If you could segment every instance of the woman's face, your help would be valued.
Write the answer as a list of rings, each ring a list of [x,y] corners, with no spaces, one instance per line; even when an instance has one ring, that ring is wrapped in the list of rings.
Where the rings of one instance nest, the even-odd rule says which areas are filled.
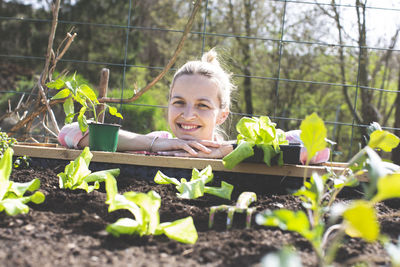
[[[214,134],[216,126],[223,123],[229,113],[228,109],[224,110],[220,109],[220,101],[218,95],[219,89],[215,83],[207,77],[197,74],[192,75],[183,75],[176,79],[174,85],[171,90],[170,99],[168,107],[168,122],[172,131],[177,138],[188,140],[214,140]]]

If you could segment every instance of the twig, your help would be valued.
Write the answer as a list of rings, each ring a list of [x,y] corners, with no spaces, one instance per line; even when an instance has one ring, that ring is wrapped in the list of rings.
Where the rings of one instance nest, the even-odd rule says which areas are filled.
[[[42,84],[38,83],[38,86],[39,92],[41,96],[49,114],[52,122],[57,134],[60,132],[57,122],[56,117],[55,119],[54,113],[50,106],[46,96],[43,89]]]
[[[70,34],[72,33],[68,32],[67,35],[60,45],[58,49],[57,48],[57,55],[54,57],[53,64],[49,71],[49,77],[51,77],[58,62],[64,55],[69,48],[77,34],[76,33]],[[67,41],[60,54],[58,52],[65,40],[67,40]]]
[[[47,107],[45,106],[39,106],[37,109],[20,121],[12,128],[8,134],[9,136],[13,136],[16,131],[17,131],[25,125],[33,121],[34,118],[38,116],[42,113],[46,111]],[[66,100],[60,99],[56,100],[51,100],[48,102],[49,106],[52,106],[58,103],[61,103],[65,101]]]
[[[53,17],[51,30],[50,35],[48,41],[48,45],[47,49],[45,66],[43,70],[42,74],[40,78],[40,82],[39,83],[43,86],[48,77],[50,63],[51,59],[52,49],[54,41],[55,34],[58,22],[58,17],[60,5],[60,0],[56,0],[55,4],[52,4],[51,9],[52,9]]]
[[[152,87],[161,79],[162,79],[169,70],[172,67],[176,60],[183,47],[183,45],[192,27],[196,14],[200,8],[202,0],[196,0],[192,13],[185,27],[185,29],[175,51],[173,55],[167,64],[164,68],[161,73],[142,89],[135,93],[132,97],[127,99],[105,98],[99,99],[99,102],[104,103],[128,103],[132,102],[136,100],[147,91]]]

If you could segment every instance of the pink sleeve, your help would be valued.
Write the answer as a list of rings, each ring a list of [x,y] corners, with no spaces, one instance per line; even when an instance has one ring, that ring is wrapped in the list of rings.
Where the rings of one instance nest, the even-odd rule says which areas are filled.
[[[74,123],[64,125],[60,131],[59,135],[58,136],[58,140],[61,145],[67,148],[73,148],[78,149],[78,145],[81,139],[88,134],[88,130],[83,134],[81,131],[77,122],[72,122]]]

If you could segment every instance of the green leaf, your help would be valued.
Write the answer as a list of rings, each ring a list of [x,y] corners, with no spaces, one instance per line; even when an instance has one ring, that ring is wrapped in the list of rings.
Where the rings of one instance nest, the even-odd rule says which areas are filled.
[[[123,116],[119,113],[115,107],[109,106],[108,107],[109,113],[112,115],[120,118],[123,119]]]
[[[54,100],[59,99],[63,99],[69,97],[70,95],[70,90],[68,89],[64,89],[60,91],[50,99]]]
[[[107,225],[106,230],[108,232],[117,237],[118,237],[122,234],[132,235],[133,234],[137,233],[139,229],[139,223],[136,221],[132,219],[128,218],[119,218],[115,223]]]
[[[78,117],[78,121],[79,127],[82,133],[85,133],[87,131],[88,127],[88,126],[85,114],[86,110],[86,107],[82,107],[80,110]]]
[[[270,118],[266,116],[261,116],[259,119],[259,133],[262,138],[262,143],[267,144],[268,144],[275,140],[276,134],[276,130],[275,126],[276,124],[271,122]]]
[[[177,185],[177,189],[180,193],[176,195],[180,198],[189,199],[195,199],[204,195],[204,192],[205,182],[208,178],[204,176],[205,177],[197,179],[189,182],[181,183],[178,187]]]
[[[44,202],[45,198],[45,195],[41,192],[38,191],[36,192],[32,195],[30,197],[32,202],[36,204],[40,204]]]
[[[159,194],[152,190],[146,194],[144,193],[128,192],[123,195],[127,200],[131,201],[140,207],[143,215],[143,224],[143,228],[144,231],[140,233],[141,235],[146,234],[146,235],[150,234],[154,234],[158,225],[159,225],[160,220],[158,211],[161,205],[161,198]]]
[[[12,167],[12,163],[13,149],[9,147],[4,153],[3,156],[0,161],[0,200],[2,200],[4,196],[11,186],[11,182],[10,184],[9,178],[11,174]]]
[[[205,186],[204,188],[204,192],[208,194],[214,195],[221,198],[230,200],[231,198],[231,196],[234,186],[226,182],[222,181],[221,183],[221,187],[219,188],[215,187],[211,187]]]
[[[278,210],[270,211],[272,210],[266,210],[256,215],[256,220],[257,224],[267,226],[273,226],[278,227],[283,230],[293,231],[298,233],[310,241],[312,241],[314,236],[311,230],[309,222],[306,214],[302,211],[294,211],[286,209],[282,209]]]
[[[374,203],[388,199],[393,198],[399,198],[400,196],[400,173],[393,173],[395,174],[390,174],[379,179],[378,178],[377,185],[377,194],[373,197],[371,201]]]
[[[29,212],[29,207],[22,202],[21,198],[8,198],[1,201],[0,202],[0,210],[5,210],[5,211],[8,215],[13,216],[20,214],[25,214]]]
[[[13,182],[11,187],[10,190],[11,191],[15,193],[18,197],[22,197],[25,193],[27,191],[33,192],[34,191],[40,188],[40,180],[36,178],[37,179],[34,179],[29,182],[21,183]]]
[[[191,244],[195,244],[198,238],[198,236],[196,228],[195,228],[193,220],[191,216],[184,218],[173,222],[168,224],[167,226],[163,228],[165,235],[169,237],[171,239],[178,241],[182,243]]]
[[[57,80],[47,83],[46,86],[51,89],[54,89],[58,90],[64,87],[65,87],[65,84],[64,80],[60,79],[57,79]]]
[[[97,97],[95,93],[92,88],[85,84],[81,85],[78,88],[79,93],[83,94],[85,97],[96,103],[98,103]]]
[[[377,148],[381,149],[386,152],[391,152],[393,148],[397,147],[399,145],[400,139],[395,135],[387,131],[381,130],[376,130],[370,135],[370,139],[368,145],[369,147],[373,148]]]
[[[237,132],[244,136],[244,137],[253,141],[257,140],[257,134],[258,122],[256,118],[252,118],[244,117],[240,119],[236,126]]]
[[[268,165],[266,166],[271,166],[271,160],[281,151],[276,152],[273,146],[271,145],[265,144],[261,144],[257,146],[263,150],[264,157],[263,155],[263,161]]]
[[[111,176],[115,177],[119,176],[120,172],[120,169],[118,168],[114,168],[116,169],[111,169],[107,170],[99,171],[92,173],[84,178],[84,181],[88,183],[93,182],[104,182],[106,179],[108,175],[113,175]]]
[[[359,237],[369,242],[372,242],[377,240],[379,236],[379,225],[375,211],[371,203],[362,200],[358,200],[353,202],[351,206],[343,213],[343,217],[345,221],[345,230],[346,234],[352,237]]]
[[[158,171],[155,176],[154,178],[154,182],[158,184],[173,184],[179,187],[180,183],[176,178],[169,177],[161,172],[162,171]]]
[[[212,169],[211,165],[209,165],[201,171],[199,171],[195,168],[193,168],[192,173],[191,181],[194,180],[199,179],[204,177],[204,176],[208,178],[205,180],[205,184],[206,184],[213,181],[214,176],[212,172]]]
[[[70,116],[69,115],[74,113],[74,105],[73,100],[72,98],[68,98],[63,104],[63,106],[64,112],[66,116]]]
[[[245,141],[241,141],[238,145],[232,152],[225,156],[222,160],[224,167],[228,169],[232,169],[238,164],[245,159],[249,157],[254,155],[254,151],[253,149],[254,143],[247,142]]]
[[[300,137],[307,151],[307,164],[311,159],[317,152],[326,148],[326,142],[325,140],[327,136],[327,130],[322,119],[321,120],[316,113],[312,113],[312,114],[306,117],[302,122],[300,126],[301,134],[300,132]]]

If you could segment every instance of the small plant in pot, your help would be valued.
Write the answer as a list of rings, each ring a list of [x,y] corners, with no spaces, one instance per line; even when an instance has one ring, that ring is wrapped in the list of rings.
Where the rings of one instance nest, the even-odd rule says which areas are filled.
[[[103,112],[108,111],[110,115],[123,119],[123,116],[118,112],[116,108],[99,102],[93,89],[85,83],[78,82],[75,74],[70,78],[60,78],[47,84],[47,88],[58,90],[58,93],[51,98],[54,99],[66,99],[63,105],[63,108],[66,116],[65,121],[66,124],[71,123],[74,121],[75,116],[77,116],[77,121],[80,129],[84,134],[89,128],[89,146],[92,151],[108,151],[115,152],[117,147],[118,140],[118,136],[120,125],[104,123],[99,121],[100,116]],[[75,112],[74,102],[80,103],[81,107],[79,111]],[[100,105],[105,105],[104,109],[98,113],[97,107]],[[92,114],[94,117],[87,118],[86,114]]]

